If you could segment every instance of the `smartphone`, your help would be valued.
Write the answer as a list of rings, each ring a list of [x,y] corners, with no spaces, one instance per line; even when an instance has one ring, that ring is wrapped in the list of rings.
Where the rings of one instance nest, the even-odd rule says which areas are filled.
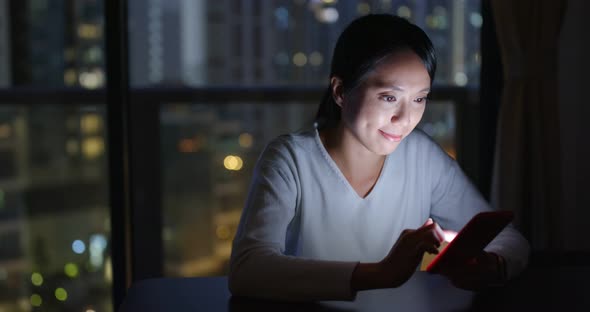
[[[513,213],[509,211],[492,211],[488,212],[482,212],[474,216],[460,231],[457,235],[432,261],[425,270],[432,273],[438,273],[446,267],[454,267],[464,265],[471,259],[479,254],[513,219]]]

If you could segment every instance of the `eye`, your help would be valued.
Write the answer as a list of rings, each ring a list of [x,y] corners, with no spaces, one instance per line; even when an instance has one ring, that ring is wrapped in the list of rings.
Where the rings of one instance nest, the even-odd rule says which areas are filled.
[[[423,98],[419,98],[415,100],[417,103],[426,103],[427,99],[427,97],[421,97]]]
[[[380,97],[382,98],[381,99],[387,102],[392,102],[396,101],[396,100],[395,96],[388,95],[384,95]]]

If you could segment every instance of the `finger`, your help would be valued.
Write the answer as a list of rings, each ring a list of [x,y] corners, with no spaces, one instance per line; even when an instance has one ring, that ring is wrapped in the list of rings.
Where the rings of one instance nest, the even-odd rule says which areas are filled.
[[[434,231],[436,235],[439,242],[441,242],[445,240],[445,236],[443,231],[440,226],[436,223],[434,223]]]
[[[424,227],[434,223],[433,219],[432,218],[428,218],[426,222],[424,223],[422,227]]]
[[[422,239],[429,242],[429,243],[434,244],[437,248],[441,246],[442,240],[443,242],[441,235],[440,237],[435,228],[436,224],[432,224],[424,228],[421,232]]]
[[[426,252],[430,254],[438,254],[439,252],[437,246],[436,246],[431,242],[426,241],[422,241],[419,245],[418,243],[418,252],[421,256],[424,252]]]

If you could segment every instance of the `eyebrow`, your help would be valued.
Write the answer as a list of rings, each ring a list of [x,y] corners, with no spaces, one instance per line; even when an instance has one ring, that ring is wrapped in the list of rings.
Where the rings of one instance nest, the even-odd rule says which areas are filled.
[[[390,89],[398,91],[404,91],[404,88],[398,86],[392,85],[394,86],[389,86]],[[419,91],[420,92],[426,92],[430,91],[430,88],[425,88]],[[383,86],[386,87],[388,86]]]
[[[389,88],[393,90],[400,91],[404,91],[404,88],[394,85],[390,85],[386,83],[382,82],[378,82],[377,85],[378,87],[383,88]],[[431,88],[427,87],[419,91],[420,92],[429,92]]]

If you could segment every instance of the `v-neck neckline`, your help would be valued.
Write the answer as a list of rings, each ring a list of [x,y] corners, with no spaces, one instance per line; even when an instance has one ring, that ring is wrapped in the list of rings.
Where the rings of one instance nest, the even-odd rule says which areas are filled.
[[[314,138],[319,149],[322,155],[326,160],[329,166],[336,174],[339,178],[356,197],[359,201],[365,201],[369,200],[378,189],[380,185],[389,162],[390,155],[386,155],[383,165],[381,169],[378,177],[375,183],[367,195],[363,197],[357,192],[348,180],[344,175],[338,166],[328,152],[322,142],[317,128],[314,129],[315,133]]]

